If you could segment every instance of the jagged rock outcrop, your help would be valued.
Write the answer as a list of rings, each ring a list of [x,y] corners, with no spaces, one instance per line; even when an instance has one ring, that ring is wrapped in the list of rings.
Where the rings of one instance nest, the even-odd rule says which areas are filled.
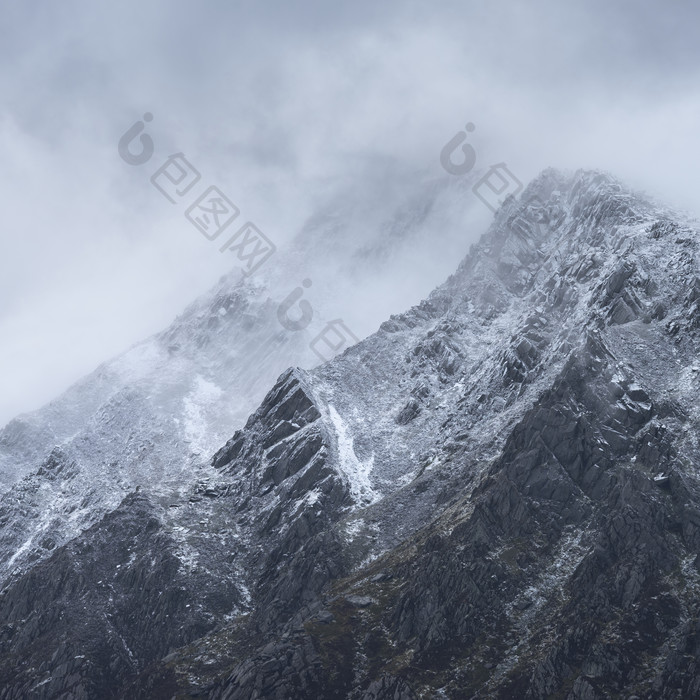
[[[242,596],[223,574],[213,578],[208,572],[185,570],[177,554],[177,544],[165,530],[149,500],[137,493],[127,496],[119,507],[90,529],[17,578],[0,595],[0,698],[50,697],[110,697],[124,679],[137,673],[143,666],[209,631],[214,621],[237,609]]]

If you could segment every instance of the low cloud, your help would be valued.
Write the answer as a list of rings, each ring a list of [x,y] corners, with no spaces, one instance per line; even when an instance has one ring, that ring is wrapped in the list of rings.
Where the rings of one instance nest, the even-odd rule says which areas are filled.
[[[170,2],[160,1],[109,6],[76,1],[36,6],[10,3],[0,30],[0,152],[3,213],[0,267],[0,424],[19,412],[34,409],[101,362],[164,325],[227,270],[228,262],[148,182],[153,170],[171,153],[183,150],[208,182],[220,186],[248,218],[281,244],[292,239],[313,214],[333,201],[352,201],[357,230],[381,219],[378,210],[399,208],[409,183],[428,183],[445,176],[439,165],[439,151],[469,120],[477,126],[471,136],[479,169],[503,161],[525,182],[546,166],[603,168],[666,202],[699,214],[695,187],[700,150],[695,132],[700,110],[696,30],[700,12],[690,1],[666,7],[650,2],[564,4],[543,0],[525,3],[448,2],[430,7],[418,2],[357,3],[342,6],[319,2],[281,3]],[[401,279],[378,280],[347,314],[369,332],[387,311],[399,311],[455,268],[460,232],[458,225],[425,266],[425,256],[403,251]],[[146,111],[153,112],[154,159],[145,166],[129,167],[117,156],[116,141]],[[488,212],[475,212],[464,220],[463,254],[488,220]]]

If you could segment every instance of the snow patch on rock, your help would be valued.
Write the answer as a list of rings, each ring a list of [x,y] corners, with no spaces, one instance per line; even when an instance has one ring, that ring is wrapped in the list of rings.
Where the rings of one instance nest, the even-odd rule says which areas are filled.
[[[351,494],[356,503],[363,505],[369,505],[379,500],[381,496],[374,490],[370,477],[374,464],[374,459],[372,455],[368,460],[360,461],[357,457],[353,447],[353,438],[345,422],[333,406],[329,404],[329,414],[337,437],[338,459],[339,470],[349,486]]]
[[[207,412],[216,408],[217,403],[223,392],[221,388],[209,381],[198,375],[193,390],[183,399],[184,415],[185,420],[184,429],[185,437],[194,453],[205,453],[212,450],[212,446],[207,439],[211,433],[208,426]]]

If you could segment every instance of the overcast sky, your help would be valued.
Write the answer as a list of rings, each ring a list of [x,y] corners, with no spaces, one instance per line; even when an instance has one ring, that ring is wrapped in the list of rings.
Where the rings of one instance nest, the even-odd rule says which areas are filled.
[[[700,91],[697,2],[606,1],[406,2],[258,2],[148,0],[120,2],[2,0],[0,7],[0,194],[2,206],[0,273],[0,423],[43,404],[100,363],[168,324],[185,305],[208,288],[227,270],[228,261],[183,221],[181,210],[169,204],[147,181],[160,160],[182,150],[207,180],[231,194],[242,213],[278,242],[289,240],[337,182],[347,184],[347,164],[389,159],[404,171],[440,174],[439,151],[470,120],[477,128],[470,136],[482,167],[503,161],[525,182],[546,166],[602,168],[670,204],[698,214]],[[158,156],[146,166],[127,166],[116,153],[119,137],[147,111],[155,115],[148,127]]]

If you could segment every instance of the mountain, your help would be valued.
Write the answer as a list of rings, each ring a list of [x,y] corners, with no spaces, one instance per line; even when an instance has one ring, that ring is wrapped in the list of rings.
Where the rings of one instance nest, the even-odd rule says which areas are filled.
[[[700,696],[698,609],[700,574],[700,448],[698,442],[700,307],[697,225],[629,190],[606,174],[581,171],[571,175],[549,170],[500,208],[493,223],[448,280],[412,309],[385,321],[376,333],[314,370],[286,369],[249,417],[206,461],[187,463],[192,448],[165,438],[130,452],[127,470],[145,475],[141,482],[96,460],[126,446],[125,436],[145,419],[149,436],[160,422],[134,410],[135,398],[114,396],[108,413],[114,444],[101,443],[98,430],[51,452],[42,465],[7,490],[0,514],[7,553],[18,539],[11,526],[33,528],[32,544],[12,554],[0,600],[0,698],[348,698],[370,700],[433,698],[683,698]],[[168,397],[171,364],[153,364],[147,391]],[[200,412],[197,422],[213,440],[224,421]],[[96,501],[61,495],[72,488],[111,494]],[[51,506],[58,497],[77,509],[57,517]],[[178,382],[197,381],[185,365]],[[58,409],[66,424],[83,418]]]
[[[467,215],[472,203],[467,183],[448,179],[409,181],[386,162],[373,174],[362,171],[364,186],[334,190],[287,248],[278,252],[259,270],[247,277],[235,268],[161,332],[102,365],[41,410],[15,418],[0,433],[0,584],[98,522],[138,487],[157,501],[168,502],[172,494],[186,494],[192,485],[211,476],[210,457],[253,412],[281,372],[292,364],[312,368],[323,357],[333,356],[327,345],[311,345],[328,323],[352,310],[346,300],[357,287],[376,298],[389,280],[403,276],[407,257],[425,251],[427,247],[456,245],[445,220]],[[313,301],[313,321],[305,329],[290,330],[281,326],[278,316],[281,304],[296,288]],[[376,327],[371,319],[349,318],[350,331],[360,334]],[[310,291],[301,286],[306,275],[314,281]],[[389,188],[375,182],[377,178],[395,183]],[[290,317],[298,317],[300,309],[294,308]],[[68,465],[57,472],[56,463]],[[371,201],[367,189],[375,190]]]

